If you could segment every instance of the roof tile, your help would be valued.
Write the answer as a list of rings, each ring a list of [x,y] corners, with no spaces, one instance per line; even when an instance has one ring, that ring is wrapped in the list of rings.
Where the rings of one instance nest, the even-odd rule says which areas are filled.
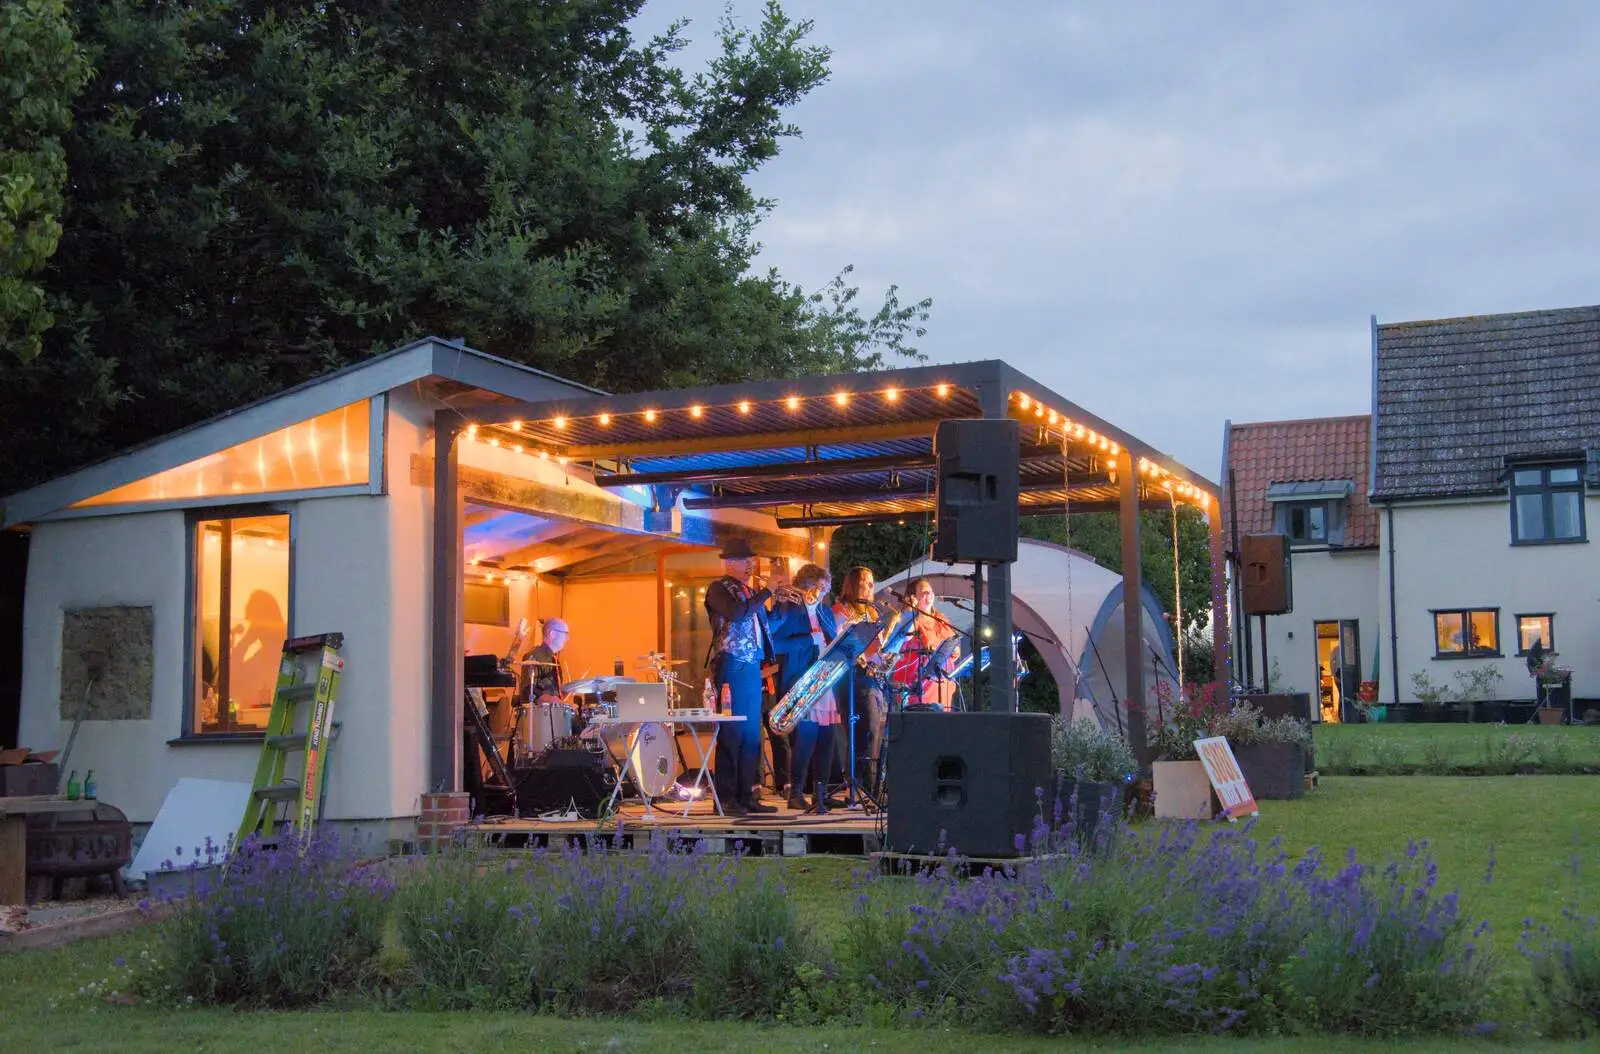
[[[1371,415],[1347,416],[1231,425],[1228,439],[1229,479],[1224,483],[1238,488],[1236,498],[1224,497],[1225,520],[1235,499],[1240,535],[1273,532],[1273,509],[1266,496],[1271,484],[1349,479],[1353,484],[1344,544],[1353,548],[1378,544],[1377,514],[1367,502],[1369,483]]]

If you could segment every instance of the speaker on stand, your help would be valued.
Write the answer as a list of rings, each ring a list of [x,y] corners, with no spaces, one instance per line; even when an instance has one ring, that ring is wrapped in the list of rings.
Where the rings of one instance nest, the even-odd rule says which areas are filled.
[[[1292,561],[1288,538],[1284,534],[1244,535],[1240,543],[1240,561],[1242,569],[1241,605],[1243,616],[1259,615],[1263,680],[1263,690],[1270,691],[1270,661],[1268,651],[1266,617],[1272,615],[1292,613]]]

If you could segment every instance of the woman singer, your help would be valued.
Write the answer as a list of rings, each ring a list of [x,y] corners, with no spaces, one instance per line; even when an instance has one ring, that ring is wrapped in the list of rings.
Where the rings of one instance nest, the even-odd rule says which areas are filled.
[[[948,677],[957,662],[956,648],[946,644],[956,637],[956,630],[935,613],[936,594],[928,578],[919,578],[912,584],[908,597],[915,612],[913,625],[890,678],[900,691],[906,704],[933,706],[945,711],[951,710],[956,690],[955,682]]]
[[[779,665],[777,696],[780,700],[815,662],[838,631],[832,608],[822,601],[832,586],[827,570],[815,564],[805,564],[795,575],[792,585],[774,592],[775,603],[768,620]],[[787,805],[801,811],[827,812],[826,787],[831,775],[835,730],[840,720],[834,689],[828,690],[793,731]],[[808,803],[806,794],[810,790],[814,800]]]
[[[879,657],[901,617],[901,608],[895,608],[885,615],[874,601],[875,580],[872,570],[858,565],[846,572],[840,595],[834,607],[834,614],[841,630],[854,623],[862,621],[883,622],[884,628],[862,656],[840,690],[845,709],[841,748],[849,760],[850,728],[855,725],[855,777],[869,788],[876,788],[877,767],[887,712],[887,704],[881,687],[866,665]]]

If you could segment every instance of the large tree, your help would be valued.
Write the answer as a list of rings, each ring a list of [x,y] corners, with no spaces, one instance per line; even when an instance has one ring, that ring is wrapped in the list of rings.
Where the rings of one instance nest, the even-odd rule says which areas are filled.
[[[38,355],[44,334],[54,322],[46,293],[37,278],[57,248],[61,234],[62,191],[67,177],[66,153],[60,138],[71,128],[71,100],[91,74],[62,0],[11,0],[0,6],[0,352],[25,361]]]
[[[62,241],[43,283],[63,304],[42,356],[30,364],[0,364],[0,413],[13,425],[0,465],[0,492],[425,334],[462,338],[487,351],[614,391],[875,366],[887,355],[910,354],[929,302],[901,305],[892,289],[880,308],[861,310],[843,276],[813,292],[751,269],[756,225],[773,204],[753,196],[746,178],[797,132],[784,112],[826,79],[828,54],[773,2],[753,29],[725,22],[708,68],[690,75],[675,65],[686,27],[641,42],[628,29],[644,0],[165,0],[77,0],[78,34],[97,71],[75,103],[75,124],[65,140],[70,174]]]

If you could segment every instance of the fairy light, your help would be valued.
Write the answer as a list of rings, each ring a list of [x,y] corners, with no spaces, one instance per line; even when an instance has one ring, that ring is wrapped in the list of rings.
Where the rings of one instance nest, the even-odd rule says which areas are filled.
[[[849,401],[849,392],[840,391],[834,394],[834,401],[837,407],[843,408],[847,406]]]
[[[690,416],[695,419],[701,419],[703,416],[704,410],[702,406],[698,404],[690,406]]]
[[[884,391],[884,400],[890,403],[894,403],[898,401],[899,397],[899,390],[895,388],[890,388]]]
[[[1047,412],[1047,420],[1050,425],[1055,425],[1058,419],[1058,415],[1053,409]]]
[[[599,415],[598,422],[602,427],[609,426],[611,422],[611,415],[608,413],[602,413]]]
[[[523,427],[523,422],[520,420],[513,420],[510,424],[510,430],[514,432],[520,432]]]
[[[745,400],[739,402],[737,407],[738,411],[741,415],[749,415],[751,411],[751,405],[749,401]]]
[[[949,384],[941,383],[936,386],[936,395],[941,399],[947,398],[949,391]]]
[[[539,456],[541,460],[549,460],[550,456],[549,452],[546,450],[539,450]]]
[[[657,412],[653,409],[647,409],[644,413],[644,420],[648,423],[655,423],[657,419]]]
[[[800,399],[795,396],[791,396],[786,399],[786,406],[791,412],[800,410]]]
[[[552,423],[556,429],[561,430],[565,429],[567,425],[567,418],[563,416],[558,416],[553,419]]]
[[[524,448],[522,444],[513,444],[511,447],[512,451],[518,454],[524,453]]]
[[[500,440],[496,437],[489,437],[486,442],[489,446],[498,448],[500,445]]]
[[[1022,410],[1028,410],[1031,405],[1031,398],[1026,394],[1022,392],[1019,396],[1020,406]]]

